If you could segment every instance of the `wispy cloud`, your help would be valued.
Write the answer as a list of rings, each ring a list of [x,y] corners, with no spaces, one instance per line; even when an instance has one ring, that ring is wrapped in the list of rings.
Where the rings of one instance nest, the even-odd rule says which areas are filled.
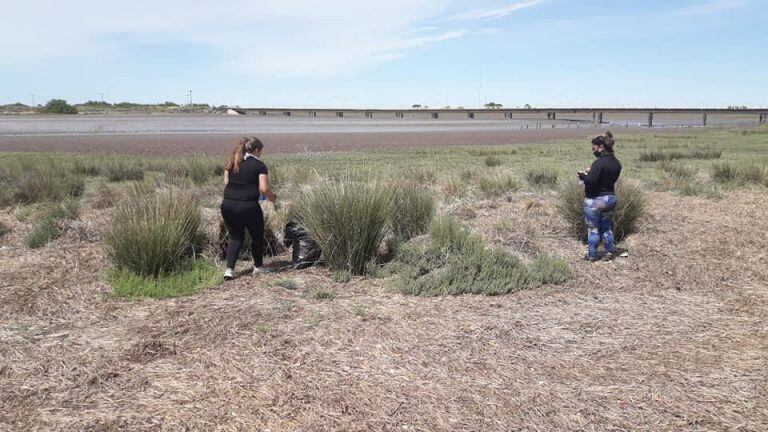
[[[708,14],[721,12],[741,8],[747,5],[747,0],[700,0],[681,10],[680,13],[693,15],[694,14]]]
[[[500,7],[471,10],[451,15],[445,18],[446,21],[473,20],[485,19],[489,20],[502,18],[512,14],[517,11],[535,6],[542,3],[544,0],[527,0],[517,2]]]
[[[48,68],[55,64],[94,61],[136,64],[147,61],[143,47],[186,47],[214,70],[218,67],[248,73],[321,76],[347,72],[401,58],[412,49],[461,37],[467,33],[455,23],[424,27],[435,18],[457,10],[463,2],[456,0],[388,0],[384,2],[362,2],[358,0],[296,0],[289,2],[278,0],[231,0],[213,8],[206,0],[135,0],[118,3],[95,0],[70,0],[65,8],[56,0],[38,0],[33,2],[14,2],[4,6],[0,19],[0,27],[8,34],[23,35],[18,38],[0,38],[0,69],[23,71],[26,67]]]

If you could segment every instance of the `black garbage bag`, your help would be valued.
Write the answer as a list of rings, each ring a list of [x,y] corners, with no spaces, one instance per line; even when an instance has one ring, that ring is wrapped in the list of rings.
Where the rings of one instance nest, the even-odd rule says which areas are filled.
[[[311,266],[315,264],[320,260],[322,251],[319,245],[315,241],[311,239],[309,232],[294,221],[289,221],[284,228],[284,243],[286,247],[292,247],[292,261],[294,269],[303,269]]]

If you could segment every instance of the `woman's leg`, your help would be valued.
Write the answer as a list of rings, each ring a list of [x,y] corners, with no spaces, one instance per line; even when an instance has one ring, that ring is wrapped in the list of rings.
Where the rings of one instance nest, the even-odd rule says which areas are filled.
[[[604,245],[605,251],[612,254],[615,250],[615,242],[612,230],[613,224],[613,213],[615,209],[617,201],[614,195],[604,196],[603,203],[601,213],[600,227],[599,228]]]
[[[228,200],[224,200],[221,206],[221,213],[228,231],[229,239],[226,253],[227,269],[234,269],[242,244],[244,240],[245,226],[239,214],[238,207],[242,204]]]
[[[597,251],[601,238],[599,230],[601,214],[596,207],[595,209],[595,200],[590,198],[585,198],[583,208],[584,218],[588,233],[587,237],[589,248],[588,257],[591,259],[597,259]]]
[[[247,226],[250,236],[251,234],[251,252],[254,262],[254,266],[257,268],[262,267],[263,263],[264,243],[264,220],[261,208],[258,202],[256,202],[253,209],[249,209],[249,213]]]

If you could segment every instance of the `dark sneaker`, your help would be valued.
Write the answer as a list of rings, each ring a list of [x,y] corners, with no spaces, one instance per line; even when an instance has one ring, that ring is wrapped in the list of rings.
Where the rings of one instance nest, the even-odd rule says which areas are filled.
[[[600,258],[598,257],[594,257],[587,254],[582,259],[587,262],[596,262],[600,260]]]

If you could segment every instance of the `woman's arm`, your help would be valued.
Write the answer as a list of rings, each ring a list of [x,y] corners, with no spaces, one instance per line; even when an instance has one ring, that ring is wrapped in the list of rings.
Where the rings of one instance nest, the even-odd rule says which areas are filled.
[[[268,174],[259,174],[259,189],[260,193],[266,196],[270,201],[274,203],[276,199],[276,196],[271,189],[270,183],[269,182],[269,178]]]
[[[225,186],[228,185],[229,179],[229,171],[224,170],[224,184]]]

